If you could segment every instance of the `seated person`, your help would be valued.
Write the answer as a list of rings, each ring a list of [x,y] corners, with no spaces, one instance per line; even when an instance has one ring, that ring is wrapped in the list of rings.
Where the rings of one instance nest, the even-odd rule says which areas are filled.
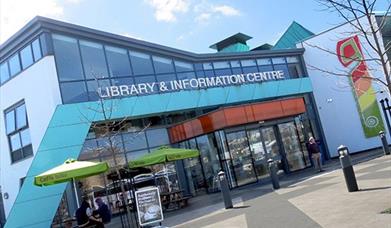
[[[112,215],[110,210],[106,204],[105,204],[101,198],[96,198],[95,201],[98,206],[98,209],[94,212],[96,212],[98,216],[99,214],[99,218],[101,218],[103,223],[106,224],[110,222],[111,221],[111,217]]]
[[[92,211],[90,206],[86,199],[83,199],[83,201],[81,205],[76,211],[76,218],[78,226],[79,227],[89,227],[104,228],[104,226],[102,222],[92,216]]]

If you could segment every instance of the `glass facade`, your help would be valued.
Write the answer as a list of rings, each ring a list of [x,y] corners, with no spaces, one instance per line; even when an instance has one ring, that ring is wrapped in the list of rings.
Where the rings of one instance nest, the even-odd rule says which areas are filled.
[[[168,81],[188,80],[200,78],[206,78],[262,72],[280,71],[283,76],[282,78],[274,78],[274,80],[278,80],[304,77],[299,56],[291,56],[272,58],[236,59],[238,60],[199,63],[177,59],[171,57],[133,50],[117,46],[104,44],[86,40],[79,40],[75,38],[57,34],[52,34],[53,43],[63,103],[72,103],[86,101],[94,101],[99,99],[98,88],[104,89],[113,86],[127,85],[126,86],[148,83],[153,89],[147,93],[143,93],[143,95],[176,91],[180,87],[173,87]],[[162,82],[167,82],[167,91],[160,91],[157,86]],[[91,82],[98,79],[108,79],[98,86],[93,86]],[[198,89],[205,88],[206,84],[199,83]],[[69,89],[76,89],[76,95],[72,95]],[[248,81],[245,83],[259,83],[259,81]],[[190,86],[182,89],[195,89]]]

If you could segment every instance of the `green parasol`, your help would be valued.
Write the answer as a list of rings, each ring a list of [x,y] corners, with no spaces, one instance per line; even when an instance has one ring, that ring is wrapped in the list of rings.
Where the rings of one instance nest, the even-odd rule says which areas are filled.
[[[77,193],[76,190],[75,182],[74,184],[75,179],[80,179],[99,174],[105,172],[109,169],[107,162],[101,162],[97,163],[85,161],[77,161],[74,159],[68,159],[61,165],[53,168],[39,175],[34,177],[34,184],[38,186],[47,186],[65,182],[72,181],[75,189],[76,200],[78,205]]]
[[[175,148],[171,148],[166,146],[164,146],[154,151],[139,158],[129,162],[129,164],[128,164],[130,168],[134,168],[163,163],[195,157],[199,156],[200,154],[198,150],[190,149]]]

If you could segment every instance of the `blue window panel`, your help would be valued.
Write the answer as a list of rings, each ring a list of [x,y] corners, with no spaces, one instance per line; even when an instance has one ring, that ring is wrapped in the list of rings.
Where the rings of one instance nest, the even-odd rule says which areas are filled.
[[[227,68],[229,69],[221,69],[215,70],[216,77],[217,76],[223,76],[232,75],[232,73],[231,69]]]
[[[112,81],[112,85],[118,86],[123,85],[130,85],[134,84],[134,78],[132,77],[125,77],[123,78],[114,78],[110,81]]]
[[[0,66],[0,83],[2,84],[10,78],[10,76],[8,68],[8,64],[7,62],[3,62]]]
[[[25,127],[27,124],[27,117],[25,104],[22,104],[16,108],[16,125],[17,129],[19,129]]]
[[[87,81],[88,96],[90,100],[99,100],[100,98],[99,93],[102,93],[102,96],[104,96],[104,92],[106,88],[111,86],[110,81],[111,80],[105,79],[99,79],[101,80],[97,80]]]
[[[272,65],[262,65],[258,66],[259,73],[260,72],[269,72],[274,70]]]
[[[100,154],[95,151],[98,149],[97,140],[95,139],[89,139],[91,140],[86,140],[84,143],[78,159],[79,160],[86,160],[92,158],[100,156],[98,155]]]
[[[274,65],[274,70],[277,71],[282,71],[284,75],[285,80],[286,79],[290,79],[291,77],[289,73],[289,71],[287,65],[283,64],[279,65]]]
[[[133,133],[124,133],[123,135],[123,139],[126,153],[127,152],[136,150],[140,150],[148,147],[146,139],[145,132],[135,132]]]
[[[206,70],[204,71],[205,77],[211,78],[209,77],[214,77],[215,75],[214,71],[212,70]]]
[[[275,57],[277,58],[272,58],[273,65],[274,64],[285,64],[286,62],[284,57]]]
[[[166,129],[164,128],[160,129],[147,130],[146,133],[149,147],[153,147],[170,144],[168,134]]]
[[[241,63],[242,67],[247,67],[256,66],[256,61],[254,60],[241,60]]]
[[[16,130],[15,112],[14,110],[13,110],[8,112],[7,112],[5,116],[6,124],[6,133],[8,134]]]
[[[243,72],[241,68],[233,68],[231,69],[233,74],[242,74]]]
[[[86,101],[88,101],[88,95],[85,83],[84,81],[80,82],[73,82],[61,83],[60,87],[61,89],[62,98],[64,103],[76,103]]]
[[[214,69],[221,69],[230,68],[230,65],[228,61],[223,61],[219,62],[213,62],[213,65]]]
[[[287,64],[288,63],[298,63],[299,61],[299,57],[297,56],[289,56],[291,57],[286,57]]]
[[[173,64],[171,59],[164,58],[162,57],[152,56],[154,66],[156,75],[157,74],[164,73],[170,73],[174,72],[174,69]]]
[[[174,63],[176,70],[176,72],[183,72],[192,71],[194,70],[193,65],[193,64],[185,62],[175,60]]]
[[[32,47],[34,59],[34,61],[37,61],[42,58],[42,54],[41,49],[39,38],[38,38],[32,42]]]
[[[16,54],[12,56],[9,60],[9,65],[10,73],[11,77],[17,74],[21,71],[21,67],[18,53],[16,53]]]
[[[177,73],[177,76],[178,80],[191,79],[196,78],[195,73],[193,72],[188,72],[184,73]]]
[[[20,137],[22,141],[22,147],[24,147],[31,144],[30,131],[28,128],[20,132]]]
[[[139,158],[144,155],[148,153],[148,152],[147,148],[146,150],[134,151],[126,154],[126,157],[128,162],[136,159]]]
[[[235,61],[230,61],[230,64],[232,68],[234,68],[241,67],[240,62],[239,60],[233,60]]]
[[[105,48],[108,64],[110,75],[112,77],[124,77],[131,76],[132,74],[130,66],[130,62],[128,56],[127,50],[115,47],[107,46],[105,46]]]
[[[32,50],[30,45],[27,46],[21,50],[20,54],[21,58],[22,66],[24,70],[26,68],[33,64],[34,61],[33,58]]]
[[[270,58],[264,58],[260,59],[257,59],[257,62],[258,66],[268,65],[272,65],[272,62]]]
[[[158,91],[162,93],[173,91],[175,89],[171,87],[171,85],[170,81],[172,81],[176,80],[176,75],[174,74],[161,74],[163,75],[158,75],[156,76],[159,87],[161,84],[159,83],[164,82],[166,87],[167,87],[168,91]]]
[[[255,66],[251,67],[243,67],[243,73],[247,74],[248,73],[253,73],[258,72],[258,68]]]
[[[153,74],[154,72],[150,56],[146,54],[138,52],[133,51],[129,51],[130,58],[131,60],[131,64],[133,69],[133,73],[136,75],[142,75],[149,74]]]
[[[203,64],[203,69],[206,70],[212,70],[213,68],[213,67],[212,63],[203,63],[202,66]]]
[[[195,63],[194,66],[196,71],[197,71],[201,70],[202,72],[203,68],[203,64],[201,63]]]
[[[79,50],[78,44],[76,39],[60,35],[55,34],[52,36],[53,40],[53,45],[55,54],[55,58],[57,65],[57,69],[60,81],[64,81],[79,80],[84,79],[84,77],[81,60]]]
[[[297,78],[305,76],[303,73],[302,69],[301,68],[300,64],[288,64],[288,68],[289,74],[291,78]]]
[[[19,134],[18,132],[10,136],[11,151],[15,151],[21,148],[22,148],[22,146]]]
[[[82,40],[78,43],[80,43],[80,47],[82,58],[85,75],[87,79],[107,78],[108,76],[108,71],[106,65],[105,54],[104,56],[103,46],[100,44],[88,41],[84,41]]]

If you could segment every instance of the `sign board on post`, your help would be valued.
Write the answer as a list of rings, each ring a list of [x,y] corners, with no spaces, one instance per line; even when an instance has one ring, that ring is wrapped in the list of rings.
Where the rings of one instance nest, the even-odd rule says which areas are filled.
[[[140,226],[144,226],[149,224],[156,223],[163,221],[163,215],[161,203],[160,198],[159,189],[154,187],[150,188],[141,190],[135,192],[137,209],[138,214],[138,218]]]

